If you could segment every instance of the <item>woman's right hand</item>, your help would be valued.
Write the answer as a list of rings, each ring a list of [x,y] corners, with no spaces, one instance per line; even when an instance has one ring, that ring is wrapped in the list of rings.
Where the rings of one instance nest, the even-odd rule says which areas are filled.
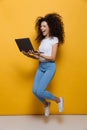
[[[23,51],[21,52],[25,55],[28,55],[28,52]]]
[[[23,51],[21,52],[25,55],[27,55],[34,54],[32,53],[34,52],[29,50],[28,52]]]
[[[23,54],[29,57],[33,57],[32,56],[37,59],[39,59],[39,55],[40,55],[37,51],[37,53],[32,50],[27,51],[29,52],[22,51]]]

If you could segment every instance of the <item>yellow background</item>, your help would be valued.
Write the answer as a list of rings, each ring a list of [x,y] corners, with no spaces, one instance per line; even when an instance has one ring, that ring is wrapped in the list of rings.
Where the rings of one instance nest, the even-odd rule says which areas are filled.
[[[43,108],[40,103],[32,93],[32,87],[35,73],[38,65],[38,61],[28,58],[21,54],[18,49],[14,40],[15,38],[26,37],[30,37],[36,50],[38,45],[34,42],[35,36],[35,29],[34,27],[36,18],[39,16],[43,16],[48,13],[56,12],[62,15],[64,24],[65,32],[65,41],[64,45],[59,48],[57,58],[57,70],[54,78],[50,84],[48,88],[51,92],[58,96],[63,96],[65,101],[65,111],[61,114],[87,114],[87,1],[85,0],[35,0],[0,0],[0,115],[7,115],[30,114],[43,114]],[[58,111],[57,106],[53,101],[52,103],[51,110],[51,114],[59,114]]]

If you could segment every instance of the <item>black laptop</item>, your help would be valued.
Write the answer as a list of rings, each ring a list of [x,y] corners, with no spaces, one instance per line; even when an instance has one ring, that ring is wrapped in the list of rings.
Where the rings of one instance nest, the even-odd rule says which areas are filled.
[[[32,50],[36,53],[39,51],[35,51],[30,39],[31,38],[18,38],[20,39],[15,39],[17,45],[20,51],[22,51],[29,52],[27,51]],[[40,53],[42,53],[41,51]]]

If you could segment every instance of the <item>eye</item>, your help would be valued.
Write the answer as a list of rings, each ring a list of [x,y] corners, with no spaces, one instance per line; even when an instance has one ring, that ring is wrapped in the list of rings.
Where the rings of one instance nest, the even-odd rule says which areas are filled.
[[[45,25],[42,27],[47,27]]]

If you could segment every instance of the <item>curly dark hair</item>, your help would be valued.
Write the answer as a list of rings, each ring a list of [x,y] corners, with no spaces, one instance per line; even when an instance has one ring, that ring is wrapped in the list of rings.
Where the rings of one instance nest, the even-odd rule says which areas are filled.
[[[64,25],[62,21],[62,18],[59,14],[55,13],[52,13],[48,14],[43,17],[38,17],[36,20],[35,28],[37,32],[36,41],[39,42],[45,37],[43,36],[40,28],[41,26],[41,22],[46,21],[49,27],[50,31],[50,37],[53,37],[54,36],[58,38],[59,39],[59,43],[62,43],[60,44],[64,43]]]

